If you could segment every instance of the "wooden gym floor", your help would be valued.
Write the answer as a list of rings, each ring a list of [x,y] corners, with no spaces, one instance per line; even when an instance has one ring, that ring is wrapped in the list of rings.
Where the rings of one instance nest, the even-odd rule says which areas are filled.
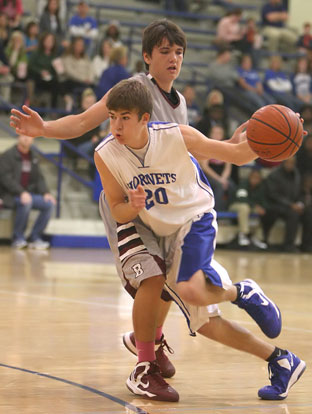
[[[24,250],[16,251],[8,247],[0,246],[1,275],[0,280],[0,414],[117,414],[121,413],[176,414],[312,414],[312,346],[312,255],[303,255],[233,252],[220,250],[216,255],[217,260],[229,270],[232,280],[236,281],[251,277],[261,284],[266,293],[277,302],[283,314],[283,331],[274,343],[283,348],[290,349],[307,362],[307,370],[284,401],[260,401],[257,396],[257,390],[268,383],[267,364],[252,356],[240,353],[198,336],[194,338],[188,335],[184,319],[174,304],[171,309],[165,328],[167,340],[176,353],[171,356],[177,370],[175,377],[168,381],[180,392],[180,403],[149,402],[136,397],[127,390],[125,382],[137,359],[122,346],[121,334],[131,329],[131,299],[123,290],[114,269],[110,252],[101,250],[56,249],[46,252]],[[264,336],[245,312],[230,304],[222,304],[223,317],[239,321],[255,333]]]

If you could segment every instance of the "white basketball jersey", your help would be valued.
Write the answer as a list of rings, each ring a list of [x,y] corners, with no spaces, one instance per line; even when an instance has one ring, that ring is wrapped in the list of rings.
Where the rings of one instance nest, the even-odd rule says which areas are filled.
[[[175,106],[170,102],[166,96],[159,87],[150,74],[139,73],[132,78],[141,82],[148,88],[151,93],[153,101],[153,110],[151,118],[151,121],[158,121],[175,122],[179,124],[188,124],[187,112],[187,108],[184,96],[180,92],[176,91],[179,101]]]
[[[144,159],[141,161],[131,149],[118,143],[112,135],[98,145],[96,150],[119,184],[127,194],[129,188],[135,189],[139,184],[142,185],[147,195],[146,206],[139,214],[141,220],[159,236],[166,236],[172,234],[183,224],[199,215],[212,209],[214,205],[214,198],[212,190],[194,158],[190,156],[185,145],[183,137],[177,124],[156,122],[149,124],[149,142]]]

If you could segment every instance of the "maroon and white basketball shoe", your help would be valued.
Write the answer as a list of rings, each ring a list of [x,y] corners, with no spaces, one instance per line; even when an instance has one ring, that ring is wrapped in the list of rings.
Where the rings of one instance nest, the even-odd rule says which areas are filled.
[[[179,395],[176,390],[169,385],[163,378],[160,373],[160,371],[156,361],[152,362],[147,361],[138,363],[133,371],[130,375],[126,382],[127,387],[131,392],[144,398],[153,400],[171,402],[177,402],[179,399]]]
[[[160,370],[161,375],[166,378],[171,378],[176,372],[175,368],[165,353],[165,348],[169,353],[173,354],[175,352],[168,345],[165,339],[163,334],[161,339],[155,342],[155,348],[156,360]],[[136,348],[134,332],[128,332],[123,335],[123,342],[125,346],[129,351],[135,355],[137,355],[137,350]]]

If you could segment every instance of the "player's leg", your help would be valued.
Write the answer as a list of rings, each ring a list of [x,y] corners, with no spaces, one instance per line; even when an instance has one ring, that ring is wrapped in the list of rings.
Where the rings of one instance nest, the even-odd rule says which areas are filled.
[[[145,398],[164,401],[178,401],[179,395],[172,387],[163,380],[158,366],[155,362],[156,358],[155,347],[155,335],[160,313],[161,296],[166,296],[163,290],[165,279],[165,264],[161,257],[149,253],[142,241],[133,223],[118,226],[111,216],[103,192],[100,197],[100,211],[106,230],[111,249],[115,258],[118,273],[126,290],[134,297],[133,316],[135,352],[138,356],[138,362],[135,368],[127,380],[126,384],[130,391]]]
[[[207,213],[200,220],[193,222],[191,228],[184,238],[182,248],[182,254],[179,273],[177,280],[177,290],[181,298],[192,305],[199,306],[204,306],[229,301],[235,304],[246,311],[256,322],[265,334],[272,338],[278,336],[281,330],[281,316],[278,308],[273,301],[268,298],[254,280],[248,279],[233,285],[225,268],[215,261],[213,258],[216,234],[215,217],[214,213]]]
[[[287,397],[289,389],[298,380],[305,370],[306,364],[290,351],[281,349],[255,336],[249,331],[235,322],[224,319],[219,316],[209,318],[209,321],[199,328],[197,332],[208,338],[240,351],[246,352],[258,357],[268,362],[270,371],[274,374],[270,377],[271,385],[261,388],[258,393],[259,397],[263,399],[277,400],[281,400]]]

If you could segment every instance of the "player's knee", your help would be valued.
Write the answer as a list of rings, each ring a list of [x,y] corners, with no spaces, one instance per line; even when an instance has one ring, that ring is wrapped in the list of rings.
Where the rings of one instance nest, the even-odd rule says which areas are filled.
[[[190,283],[186,282],[180,282],[177,287],[179,296],[181,297],[181,299],[190,304],[194,305],[198,305],[198,293],[194,286]]]

